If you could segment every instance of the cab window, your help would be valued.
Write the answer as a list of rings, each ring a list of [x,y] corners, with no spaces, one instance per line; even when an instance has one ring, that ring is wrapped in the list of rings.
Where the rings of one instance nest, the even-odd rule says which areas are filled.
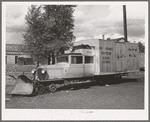
[[[90,64],[94,62],[93,60],[93,56],[85,56],[85,64]]]
[[[82,64],[83,61],[82,56],[71,56],[71,64]]]
[[[57,63],[68,63],[68,56],[64,56],[62,57],[57,57]]]

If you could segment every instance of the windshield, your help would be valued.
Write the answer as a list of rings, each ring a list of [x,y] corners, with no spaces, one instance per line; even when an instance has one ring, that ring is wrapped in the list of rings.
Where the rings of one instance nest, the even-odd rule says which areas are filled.
[[[57,63],[68,63],[68,56],[63,56],[61,57],[57,57]]]

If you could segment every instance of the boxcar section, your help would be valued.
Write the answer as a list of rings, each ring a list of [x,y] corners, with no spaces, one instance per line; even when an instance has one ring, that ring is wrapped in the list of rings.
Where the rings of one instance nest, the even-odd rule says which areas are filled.
[[[95,48],[95,67],[94,69],[95,75],[108,75],[121,73],[125,73],[130,72],[139,71],[139,59],[138,61],[139,49],[138,44],[134,43],[126,42],[117,42],[109,40],[91,39],[87,40],[84,40],[74,43],[74,46],[81,45],[81,44],[86,45],[94,46]]]

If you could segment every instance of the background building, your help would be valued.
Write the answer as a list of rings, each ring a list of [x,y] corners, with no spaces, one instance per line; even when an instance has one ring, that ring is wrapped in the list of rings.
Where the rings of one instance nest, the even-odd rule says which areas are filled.
[[[33,64],[33,60],[32,60],[30,52],[28,50],[27,45],[13,44],[6,44],[6,64],[14,64],[25,65],[29,65]]]

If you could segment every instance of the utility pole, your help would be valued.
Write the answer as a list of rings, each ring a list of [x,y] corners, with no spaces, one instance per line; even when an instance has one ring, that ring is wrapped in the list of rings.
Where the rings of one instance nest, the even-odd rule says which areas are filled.
[[[124,26],[124,37],[126,43],[128,41],[127,36],[127,23],[126,10],[126,5],[123,5],[123,14]]]

